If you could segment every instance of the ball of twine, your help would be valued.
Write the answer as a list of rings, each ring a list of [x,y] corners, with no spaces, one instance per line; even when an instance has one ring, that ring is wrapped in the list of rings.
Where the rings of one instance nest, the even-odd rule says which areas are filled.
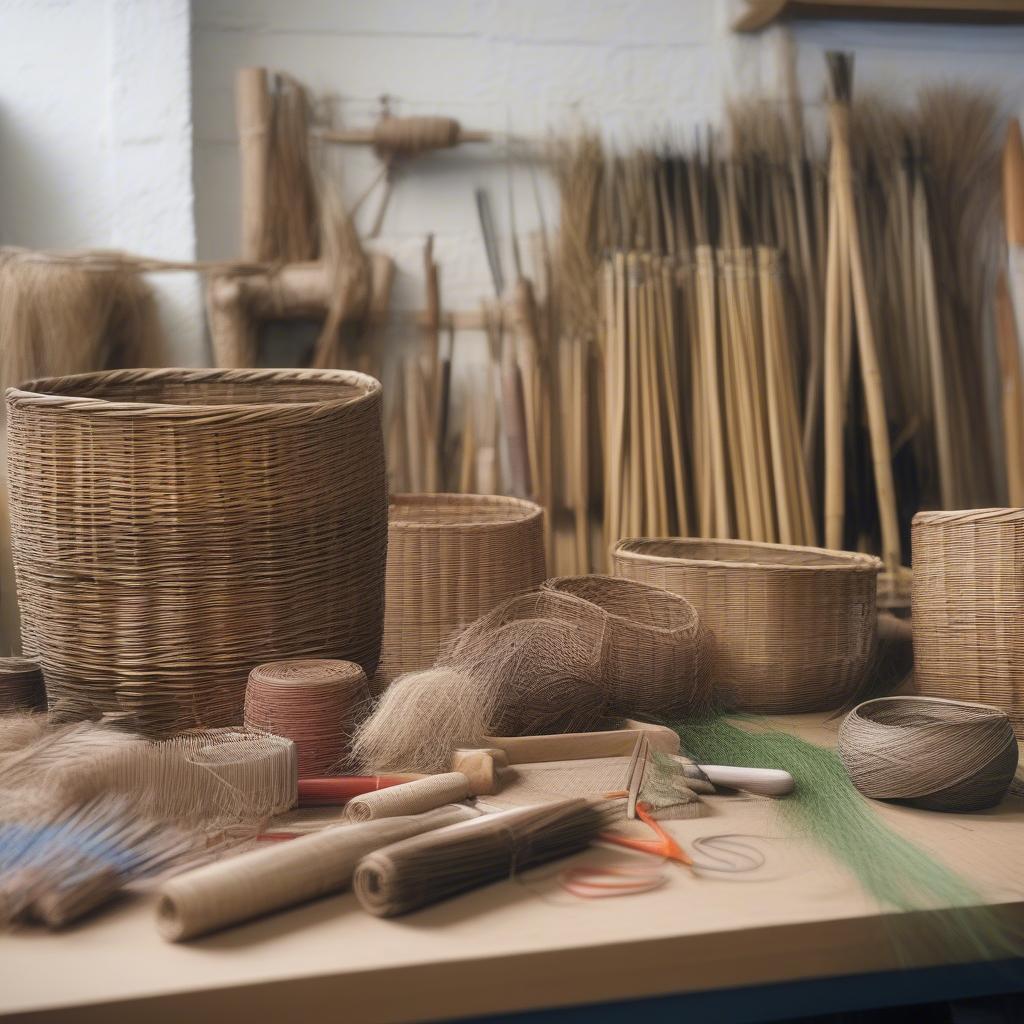
[[[870,700],[855,707],[844,720],[839,733],[838,752],[855,787],[867,797],[895,800],[926,809],[955,812],[980,810],[996,805],[1005,795],[1013,779],[1018,760],[1018,747],[1008,715],[988,705],[921,696],[898,696]]]
[[[8,713],[18,711],[45,711],[47,707],[46,695],[42,670],[36,662],[20,657],[0,657],[0,713]]]
[[[347,661],[309,659],[274,662],[258,666],[250,672],[245,695],[244,722],[246,727],[288,738],[296,744],[299,777],[319,776],[341,769],[348,759],[350,742],[359,716],[369,699],[368,682],[360,665]]]

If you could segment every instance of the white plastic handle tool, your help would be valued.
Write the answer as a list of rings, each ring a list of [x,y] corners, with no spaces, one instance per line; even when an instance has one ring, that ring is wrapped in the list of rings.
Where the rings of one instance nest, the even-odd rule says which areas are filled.
[[[784,770],[751,768],[700,764],[699,768],[711,783],[752,793],[770,796],[783,796],[793,791],[795,784],[792,775]]]

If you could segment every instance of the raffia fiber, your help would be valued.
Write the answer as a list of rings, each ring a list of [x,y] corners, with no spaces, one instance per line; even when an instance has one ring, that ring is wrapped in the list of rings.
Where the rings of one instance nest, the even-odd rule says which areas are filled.
[[[920,694],[959,700],[976,700],[998,707],[1008,715],[1018,738],[1024,737],[1024,648],[1021,641],[1024,613],[1024,509],[996,508],[964,511],[924,512],[916,514],[912,528],[913,568],[912,608],[914,629],[915,680]]]
[[[374,683],[384,685],[399,674],[432,666],[444,641],[456,631],[511,597],[537,588],[545,577],[543,509],[529,501],[496,496],[443,494],[404,494],[391,496],[384,629],[380,671]]]
[[[998,804],[1008,791],[1018,764],[1018,745],[1008,717],[997,708],[979,704],[917,696],[894,696],[867,701],[852,709],[839,731],[838,752],[853,783],[866,797],[896,800],[927,809],[956,812],[981,810]]]
[[[543,589],[572,595],[600,607],[608,616],[608,672],[606,680],[609,712],[622,715],[677,716],[709,713],[713,703],[710,669],[710,638],[691,603],[661,588],[624,578],[592,575],[549,579]]]
[[[696,609],[703,625],[713,634],[712,672],[718,699],[742,711],[762,713],[792,713],[834,709],[846,702],[861,682],[873,649],[876,619],[876,579],[882,563],[872,556],[814,548],[734,541],[677,539],[632,539],[619,542],[613,553],[614,574],[661,587],[687,599]]]
[[[446,804],[465,800],[470,794],[469,779],[460,772],[449,772],[430,776],[354,798],[347,804],[346,815],[350,821],[359,822],[421,813]]]
[[[247,674],[254,664],[299,656],[356,661],[370,675],[377,666],[382,621],[386,535],[386,489],[378,381],[357,373],[289,370],[125,370],[35,381],[7,392],[13,548],[26,653],[40,662],[46,676],[52,708],[69,717],[94,717],[103,712],[128,712],[138,730],[154,735],[240,722]]]
[[[14,657],[0,658],[0,714],[18,711],[46,711],[46,694],[42,672],[38,664],[26,659]]]
[[[348,759],[348,748],[357,720],[369,704],[369,690],[365,674],[360,666],[351,662],[322,659],[298,659],[257,666],[250,673],[245,693],[244,720],[246,728],[290,738],[296,744],[299,777],[322,777],[344,767]]]
[[[605,715],[606,697],[604,682],[607,674],[606,614],[594,605],[567,594],[540,592],[513,597],[470,625],[443,649],[434,668],[401,676],[385,692],[373,714],[359,727],[352,752],[365,771],[448,771],[454,749],[488,747],[487,736],[574,732],[599,727]]]

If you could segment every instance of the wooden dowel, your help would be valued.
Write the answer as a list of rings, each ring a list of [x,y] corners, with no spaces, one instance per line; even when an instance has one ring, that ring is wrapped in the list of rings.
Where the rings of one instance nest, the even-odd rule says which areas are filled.
[[[824,373],[825,481],[824,516],[826,548],[841,549],[843,544],[845,509],[845,480],[843,426],[843,408],[845,404],[845,393],[842,376],[840,275],[842,271],[839,252],[841,236],[837,198],[833,195],[829,208],[829,225],[825,298]],[[835,159],[833,154],[833,177]]]
[[[235,81],[236,119],[239,138],[241,221],[241,251],[243,259],[256,261],[264,257],[263,244],[267,211],[268,191],[269,126],[271,109],[267,70],[260,67],[244,67],[237,72]]]

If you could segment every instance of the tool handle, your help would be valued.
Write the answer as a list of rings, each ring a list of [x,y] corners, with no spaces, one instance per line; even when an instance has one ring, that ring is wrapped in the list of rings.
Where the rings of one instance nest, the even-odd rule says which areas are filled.
[[[712,784],[743,790],[752,793],[771,796],[783,796],[793,791],[795,783],[791,774],[782,770],[699,764],[700,769]]]
[[[298,780],[297,807],[330,806],[339,806],[353,798],[414,780],[423,777],[419,775],[391,775],[389,776],[351,776],[328,778],[307,778]]]

